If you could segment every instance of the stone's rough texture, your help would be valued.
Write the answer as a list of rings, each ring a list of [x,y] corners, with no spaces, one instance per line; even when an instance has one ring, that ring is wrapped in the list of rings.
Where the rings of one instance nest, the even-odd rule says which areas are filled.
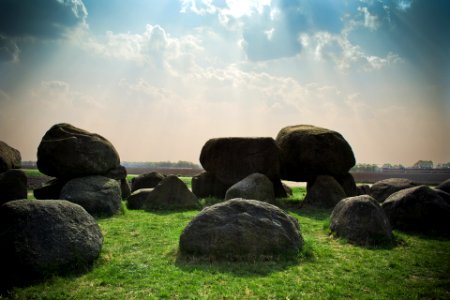
[[[202,198],[211,196],[223,199],[225,196],[226,192],[230,185],[225,184],[218,179],[212,174],[208,172],[204,172],[196,176],[192,177],[192,191],[197,197]]]
[[[317,177],[315,181],[311,182],[308,182],[307,189],[307,193],[305,198],[303,202],[305,205],[309,205],[320,208],[332,208],[341,200],[347,196],[344,191],[338,182],[331,176],[326,175],[322,175]]]
[[[360,196],[349,197],[342,200],[336,205],[332,212],[331,217],[330,229],[338,236],[346,239],[353,243],[361,245],[373,245],[392,240],[392,230],[388,219],[378,202],[374,200],[371,196],[365,195]]]
[[[17,169],[21,168],[21,156],[20,152],[16,149],[10,146],[4,142],[0,140],[0,173],[12,169]]]
[[[388,197],[382,206],[388,217],[393,228],[416,231],[425,233],[432,231],[449,235],[450,221],[450,207],[442,197],[435,191],[429,187],[424,185],[401,190]]]
[[[125,179],[121,179],[120,182],[121,195],[122,199],[127,199],[131,194],[130,187],[127,180]]]
[[[275,197],[273,185],[269,178],[261,173],[255,173],[248,176],[232,186],[228,189],[225,196],[225,200],[240,198],[258,200],[271,203],[275,202]]]
[[[67,182],[68,180],[54,178],[46,182],[39,187],[33,190],[34,195],[36,199],[60,199],[61,191],[64,186]]]
[[[295,255],[303,247],[303,240],[297,220],[275,206],[261,201],[240,199],[233,199],[203,209],[187,226],[181,234],[179,244],[181,255],[187,255],[206,256],[212,258],[234,259],[239,258],[255,258],[285,255]]]
[[[119,166],[115,168],[110,170],[105,174],[103,176],[113,179],[119,180],[126,179],[127,175],[127,171],[125,167],[121,165],[119,165]]]
[[[9,170],[0,174],[0,205],[8,201],[22,199],[27,199],[27,176],[23,171],[19,170]]]
[[[11,285],[23,284],[31,280],[39,280],[57,274],[64,274],[89,270],[95,260],[99,255],[103,242],[103,238],[99,227],[93,218],[80,206],[67,201],[55,200],[38,201],[16,200],[0,206],[0,234],[1,238],[0,249],[0,279],[2,284]]]
[[[187,187],[185,183],[176,176],[172,175],[165,177],[154,189],[143,189],[133,192],[131,196],[128,199],[128,209],[142,209],[150,211],[153,210],[165,210],[188,209],[197,208],[198,203],[197,198]]]
[[[441,190],[447,193],[450,193],[450,179],[447,179],[447,180],[438,185],[436,188]]]
[[[88,176],[73,179],[67,182],[61,191],[61,198],[80,205],[90,214],[95,217],[104,217],[111,216],[119,212],[121,207],[121,196],[120,185],[116,180],[101,176]]]
[[[336,179],[343,189],[347,197],[351,197],[359,195],[357,187],[355,181],[353,177],[350,173],[345,174],[347,175],[340,176],[336,178]]]
[[[370,195],[376,200],[381,203],[382,203],[392,194],[403,189],[413,187],[418,185],[408,179],[400,178],[391,178],[389,179],[382,180],[373,184],[370,189]]]
[[[101,136],[75,127],[65,123],[52,126],[43,137],[39,145],[37,155],[38,158],[37,163],[38,169],[44,174],[60,178],[72,178],[90,175],[103,175],[120,166],[120,161],[118,153],[110,142]]]
[[[369,195],[370,193],[370,186],[366,184],[367,185],[363,185],[357,186],[357,191],[358,195]]]
[[[200,161],[205,170],[213,175],[218,179],[225,184],[230,185],[234,184],[249,175],[255,173],[260,173],[266,175],[270,180],[279,179],[279,149],[275,142],[272,138],[249,138],[231,137],[229,138],[218,138],[208,140],[201,150]]]
[[[153,188],[157,186],[165,177],[166,176],[158,172],[149,172],[151,173],[142,174],[136,177],[132,178],[131,183],[131,192],[144,188]]]
[[[308,125],[297,125],[283,128],[277,135],[276,141],[281,150],[281,178],[285,180],[300,181],[310,181],[319,175],[330,175],[337,177],[346,175],[355,164],[355,160],[353,152],[350,146],[343,136],[337,132],[331,130]]]

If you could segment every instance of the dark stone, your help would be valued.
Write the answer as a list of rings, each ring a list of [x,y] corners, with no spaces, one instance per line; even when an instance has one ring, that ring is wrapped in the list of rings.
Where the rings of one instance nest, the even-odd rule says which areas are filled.
[[[286,196],[286,197],[291,196],[293,195],[293,191],[291,187],[290,187],[286,184],[282,182],[283,189],[285,190]]]
[[[231,185],[225,184],[218,179],[212,174],[207,172],[204,172],[196,176],[192,177],[192,191],[197,197],[201,198],[210,197],[210,196],[222,199],[225,197],[226,192]]]
[[[370,195],[370,186],[366,184],[364,185],[357,186],[357,191],[358,195]]]
[[[337,177],[336,179],[343,189],[347,197],[351,197],[359,195],[357,187],[353,176],[349,173],[348,174],[341,176]]]
[[[232,185],[253,173],[260,173],[265,175],[272,180],[279,179],[279,149],[275,142],[272,138],[253,138],[231,137],[229,138],[218,138],[208,140],[201,150],[200,161],[205,170],[213,175],[222,182],[227,185]]]
[[[55,178],[46,182],[40,186],[40,187],[33,190],[34,196],[37,199],[61,199],[60,197],[61,191],[64,186],[68,181],[68,180]]]
[[[232,186],[228,189],[225,196],[225,200],[237,198],[249,199],[262,201],[270,203],[275,203],[275,197],[273,185],[269,178],[261,173],[255,173],[248,176]]]
[[[304,204],[319,208],[333,208],[341,200],[347,197],[343,189],[339,183],[331,176],[326,175],[322,175],[317,177],[314,181],[308,182],[307,189],[307,193],[305,198],[303,202]]]
[[[158,172],[149,172],[151,173],[142,174],[136,177],[132,178],[131,183],[131,192],[144,188],[153,188],[157,186],[166,176]]]
[[[127,171],[125,167],[121,165],[119,165],[119,166],[115,168],[110,170],[105,174],[103,176],[113,179],[118,180],[126,179],[127,175]]]
[[[118,213],[121,207],[121,193],[118,181],[102,176],[88,176],[73,179],[67,182],[61,191],[61,198],[80,205],[90,214],[95,217],[108,217]]]
[[[386,213],[393,228],[396,229],[410,230],[425,233],[434,232],[448,235],[450,226],[450,207],[442,197],[434,190],[427,186],[422,185],[398,191],[391,195],[383,202],[382,207]]]
[[[45,279],[54,275],[78,273],[88,271],[92,266],[94,261],[99,255],[104,240],[99,227],[95,221],[81,206],[63,200],[43,200],[39,201],[17,200],[6,203],[0,207],[0,235],[1,239],[0,248],[0,282],[6,286],[21,285],[32,281]]]
[[[167,210],[190,209],[197,208],[198,205],[197,198],[187,187],[185,183],[176,176],[171,175],[164,178],[154,189],[141,189],[134,192],[127,198],[129,209],[141,209],[149,211],[156,210]]]
[[[438,189],[434,189],[435,192],[449,205],[450,205],[450,193],[448,193],[442,190]]]
[[[4,142],[0,140],[0,173],[7,171],[11,169],[20,169],[21,167],[21,156],[20,152],[16,149],[10,146]]]
[[[308,125],[297,125],[283,128],[277,135],[276,141],[281,151],[281,179],[295,181],[312,181],[316,177],[320,175],[330,175],[336,177],[345,176],[355,164],[355,160],[353,152],[350,146],[340,133],[331,130]]]
[[[20,199],[27,199],[27,176],[23,171],[19,170],[9,170],[0,174],[0,205],[8,201]]]
[[[128,182],[125,177],[125,179],[121,179],[120,182],[121,195],[122,199],[127,199],[131,194],[130,186],[129,186]]]
[[[336,205],[332,212],[331,217],[330,230],[338,236],[346,239],[350,242],[360,245],[375,245],[381,243],[392,241],[392,230],[388,219],[378,202],[368,195],[349,197],[342,200]]]
[[[206,207],[189,223],[180,236],[179,247],[181,255],[205,256],[209,258],[228,259],[254,259],[285,255],[296,255],[303,245],[303,240],[297,220],[272,204],[255,200],[233,199],[225,202]]]
[[[400,178],[390,178],[383,180],[379,181],[373,184],[370,189],[370,196],[371,196],[380,203],[382,203],[392,194],[403,189],[413,187],[418,185],[408,179]]]
[[[437,189],[439,189],[447,193],[450,193],[450,179],[448,179],[438,185],[436,188]]]
[[[103,175],[120,166],[120,159],[117,152],[111,143],[102,136],[80,129],[65,123],[52,126],[43,137],[39,145],[37,155],[37,167],[44,174],[60,178],[73,178],[94,175]]]

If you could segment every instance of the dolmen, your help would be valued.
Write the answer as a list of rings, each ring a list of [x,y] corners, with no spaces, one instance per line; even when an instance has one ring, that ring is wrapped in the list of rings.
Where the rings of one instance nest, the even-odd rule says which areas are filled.
[[[243,199],[233,199],[204,208],[185,228],[179,238],[179,250],[182,257],[193,257],[206,258],[210,260],[241,260],[270,259],[282,256],[295,256],[303,247],[303,240],[298,221],[276,206],[262,201]]]
[[[27,199],[27,177],[25,173],[21,170],[21,156],[20,152],[16,149],[10,146],[6,143],[0,140],[0,205],[4,203],[12,200],[23,199]]]
[[[0,206],[0,234],[1,238],[0,249],[0,287],[8,289],[9,287],[28,284],[43,280],[54,275],[78,274],[90,270],[95,260],[99,255],[103,244],[103,236],[94,218],[79,205],[63,200],[44,200],[40,201],[22,200],[13,200]]]
[[[33,191],[36,199],[64,199],[79,204],[95,217],[110,216],[119,212],[121,205],[122,191],[126,192],[126,177],[127,173],[125,168],[120,165],[119,155],[114,147],[108,140],[101,136],[65,123],[61,123],[53,126],[45,133],[38,147],[37,156],[37,166],[40,172],[55,178]]]

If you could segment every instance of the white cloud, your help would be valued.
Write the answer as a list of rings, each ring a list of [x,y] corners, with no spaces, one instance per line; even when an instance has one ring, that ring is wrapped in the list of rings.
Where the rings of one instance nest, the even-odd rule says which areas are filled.
[[[372,15],[369,11],[367,7],[358,7],[358,11],[362,13],[363,13],[364,17],[364,24],[363,22],[364,27],[368,28],[373,31],[377,30],[379,28],[380,24],[379,19],[378,21],[378,16],[374,15]]]
[[[271,28],[271,29],[264,31],[264,33],[269,41],[271,41],[275,32],[275,28]]]

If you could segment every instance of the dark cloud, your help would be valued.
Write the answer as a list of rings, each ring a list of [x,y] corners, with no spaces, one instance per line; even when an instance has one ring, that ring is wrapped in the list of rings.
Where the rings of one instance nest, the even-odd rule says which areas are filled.
[[[19,56],[20,50],[15,42],[0,35],[0,62],[12,62],[17,61]]]
[[[13,39],[29,37],[55,39],[63,36],[68,29],[76,26],[83,22],[87,16],[87,12],[82,0],[0,0],[0,35]]]

